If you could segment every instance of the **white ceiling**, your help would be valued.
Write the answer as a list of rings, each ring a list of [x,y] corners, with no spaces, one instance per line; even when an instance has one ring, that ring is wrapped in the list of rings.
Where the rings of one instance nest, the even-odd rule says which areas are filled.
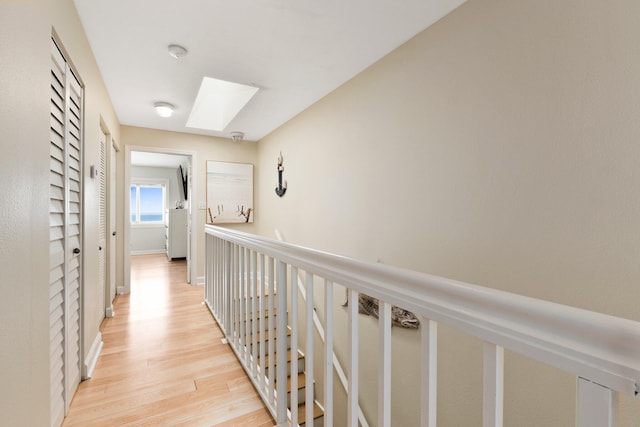
[[[77,9],[112,101],[121,124],[191,133],[229,137],[232,131],[244,131],[246,140],[259,140],[388,53],[460,5],[466,0],[323,0],[134,0],[74,0]],[[202,80],[205,76],[259,87],[259,91],[222,133],[185,128],[186,123]],[[152,105],[158,101],[170,102],[178,108],[168,120],[156,116]],[[180,44],[188,49],[188,56],[177,60],[168,55],[168,44]]]

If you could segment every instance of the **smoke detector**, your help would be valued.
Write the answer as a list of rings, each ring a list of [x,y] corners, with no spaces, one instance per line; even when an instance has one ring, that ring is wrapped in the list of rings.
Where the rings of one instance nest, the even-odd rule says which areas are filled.
[[[233,131],[235,132],[231,132],[231,138],[235,141],[242,141],[244,137],[244,133],[243,132]]]
[[[168,51],[169,55],[176,59],[179,59],[187,55],[187,49],[182,46],[174,44],[168,46]]]

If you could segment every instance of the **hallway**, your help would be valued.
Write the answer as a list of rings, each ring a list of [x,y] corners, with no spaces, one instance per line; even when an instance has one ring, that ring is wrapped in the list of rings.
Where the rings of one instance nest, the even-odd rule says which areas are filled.
[[[80,384],[63,426],[239,426],[272,427],[274,422],[229,347],[220,343],[223,335],[203,303],[203,287],[186,284],[186,261],[168,262],[164,254],[132,256],[131,265],[132,290],[130,294],[118,295],[114,304],[115,316],[104,321],[101,327],[104,346],[92,378]]]

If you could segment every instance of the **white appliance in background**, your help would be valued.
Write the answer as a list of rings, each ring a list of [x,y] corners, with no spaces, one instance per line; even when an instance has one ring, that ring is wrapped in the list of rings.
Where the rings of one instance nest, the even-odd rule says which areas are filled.
[[[176,258],[186,258],[187,254],[187,223],[188,209],[168,209],[167,211],[165,229],[165,245],[167,257],[170,261]]]

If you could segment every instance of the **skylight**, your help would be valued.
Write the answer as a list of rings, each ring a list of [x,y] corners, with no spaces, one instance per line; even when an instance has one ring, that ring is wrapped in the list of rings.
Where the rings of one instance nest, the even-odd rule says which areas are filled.
[[[186,126],[192,128],[203,129],[217,131],[223,131],[226,127],[255,94],[259,88],[216,79],[208,77],[204,77],[188,120]]]

